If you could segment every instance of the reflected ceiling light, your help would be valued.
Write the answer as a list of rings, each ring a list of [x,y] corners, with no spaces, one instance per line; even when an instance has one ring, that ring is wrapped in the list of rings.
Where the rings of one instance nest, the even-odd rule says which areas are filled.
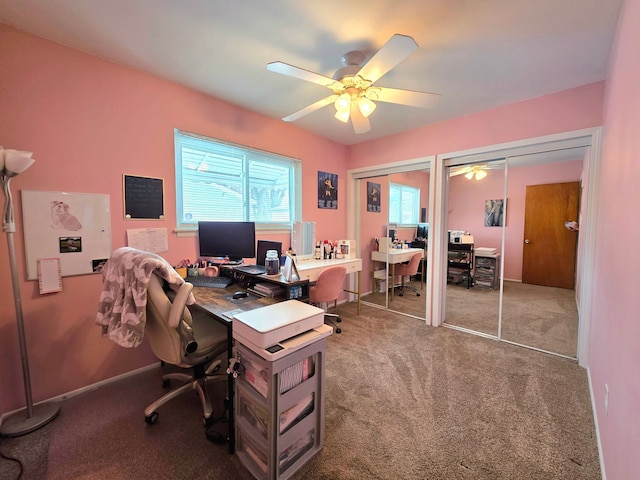
[[[473,166],[470,171],[469,171],[465,174],[465,178],[469,180],[474,179],[474,175],[477,181],[481,180],[487,176],[487,172],[480,166]]]

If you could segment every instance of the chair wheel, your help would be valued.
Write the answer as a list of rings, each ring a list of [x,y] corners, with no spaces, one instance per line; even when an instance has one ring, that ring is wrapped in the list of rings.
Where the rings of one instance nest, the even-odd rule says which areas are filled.
[[[145,422],[148,424],[155,424],[157,421],[159,416],[157,412],[153,412],[151,415],[145,416]]]

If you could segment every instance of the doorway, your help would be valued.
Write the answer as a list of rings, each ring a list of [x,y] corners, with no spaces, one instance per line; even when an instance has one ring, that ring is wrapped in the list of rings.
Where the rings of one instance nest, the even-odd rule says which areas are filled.
[[[577,236],[577,229],[566,227],[573,222],[577,225],[580,184],[575,182],[534,185],[526,185],[523,251],[522,283],[570,289],[575,287],[575,275]]]

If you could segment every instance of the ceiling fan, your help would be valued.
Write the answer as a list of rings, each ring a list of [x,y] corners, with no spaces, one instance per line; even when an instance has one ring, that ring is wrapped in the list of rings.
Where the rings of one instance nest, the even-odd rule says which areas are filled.
[[[476,180],[481,180],[487,176],[486,169],[496,168],[490,166],[487,164],[476,164],[478,165],[465,166],[457,168],[451,168],[449,176],[451,177],[459,175],[464,175],[468,180],[472,180],[475,177]]]
[[[327,105],[333,103],[336,109],[335,117],[346,124],[351,119],[355,133],[359,134],[368,132],[371,128],[368,117],[376,108],[374,101],[379,101],[424,108],[433,107],[440,97],[438,94],[373,86],[376,81],[405,59],[419,47],[411,37],[395,33],[371,59],[362,66],[365,56],[360,51],[351,51],[342,56],[343,68],[338,69],[332,78],[281,62],[272,62],[267,65],[267,70],[294,77],[324,86],[332,90],[332,94],[283,118],[284,121],[294,121]]]

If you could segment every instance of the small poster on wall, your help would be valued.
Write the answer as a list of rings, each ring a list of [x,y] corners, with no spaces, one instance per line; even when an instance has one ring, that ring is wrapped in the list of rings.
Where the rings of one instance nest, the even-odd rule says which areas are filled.
[[[337,209],[338,203],[338,175],[319,171],[318,174],[318,208]]]
[[[484,208],[485,227],[500,227],[504,225],[504,199],[496,199],[494,200],[486,200]]]
[[[381,212],[380,193],[380,183],[367,182],[367,212]]]

